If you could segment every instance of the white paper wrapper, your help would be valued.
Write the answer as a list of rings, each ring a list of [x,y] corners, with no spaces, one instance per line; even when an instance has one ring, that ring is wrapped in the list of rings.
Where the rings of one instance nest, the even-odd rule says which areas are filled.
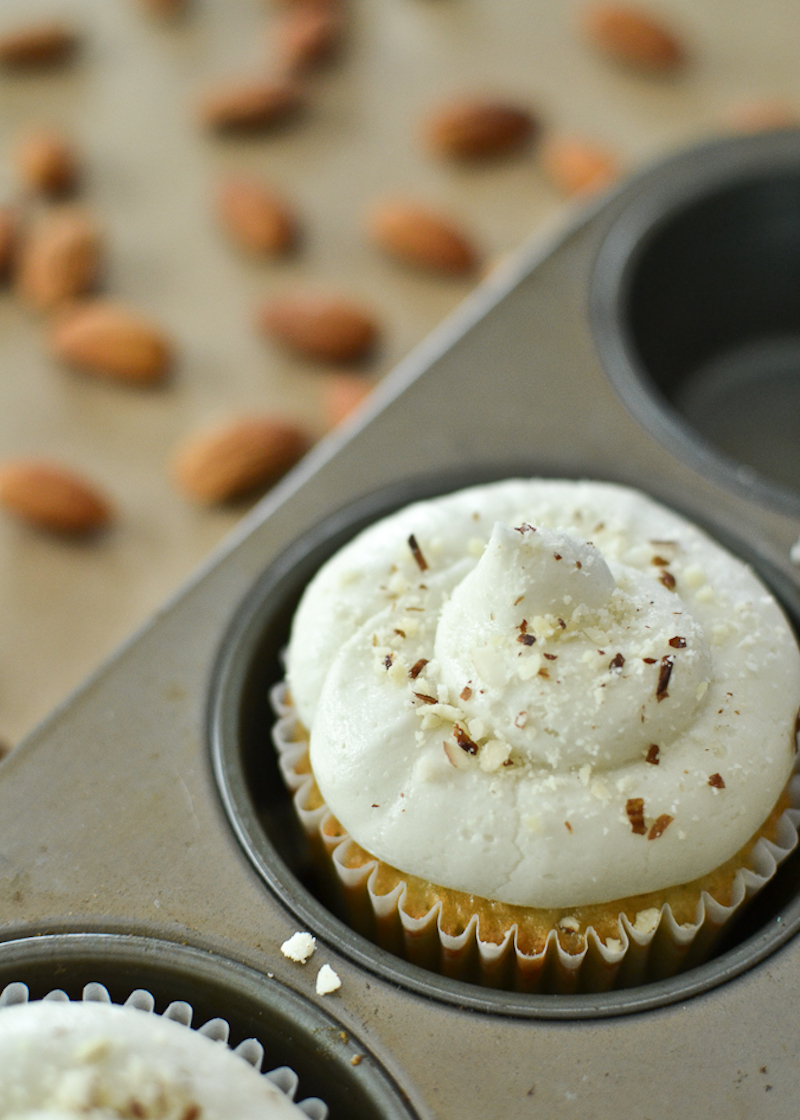
[[[298,1075],[289,1066],[282,1066],[262,1074],[293,1102],[299,1083]],[[264,1056],[263,1047],[254,1037],[243,1041],[232,1051],[260,1073]],[[230,1029],[228,1022],[222,1018],[212,1018],[196,1029],[198,1034],[205,1036],[213,1041],[228,1044]],[[29,1002],[29,990],[26,984],[13,981],[0,991],[0,1008]],[[184,1001],[173,1001],[163,1012],[163,1018],[178,1022],[190,1030],[194,1013],[191,1005]],[[155,1015],[155,997],[146,989],[135,989],[122,1004]],[[328,1108],[322,1100],[311,1097],[295,1104],[311,1120],[328,1120]],[[103,984],[93,982],[83,987],[82,1002],[113,1003],[108,991]],[[44,996],[42,1001],[71,1002],[69,997],[63,990],[55,989]]]
[[[327,868],[350,925],[382,947],[437,973],[493,987],[531,992],[568,994],[630,987],[668,977],[707,960],[724,926],[773,877],[779,865],[797,845],[800,822],[800,775],[796,770],[788,786],[789,805],[778,821],[775,842],[761,837],[750,851],[750,866],[737,870],[729,905],[723,905],[704,890],[698,897],[692,922],[678,923],[669,904],[637,914],[634,924],[625,913],[618,915],[615,936],[602,939],[590,925],[578,938],[565,938],[551,928],[541,951],[528,954],[519,947],[517,925],[509,925],[500,943],[481,937],[480,914],[475,912],[457,936],[442,928],[442,902],[436,902],[422,917],[406,912],[407,884],[401,881],[387,894],[376,891],[380,862],[374,858],[356,867],[352,855],[361,849],[340,829],[327,806],[314,793],[316,788],[307,763],[308,741],[289,700],[285,681],[271,691],[271,702],[278,717],[272,729],[282,775],[293,796],[293,804],[319,866]],[[562,940],[577,942],[567,950]]]

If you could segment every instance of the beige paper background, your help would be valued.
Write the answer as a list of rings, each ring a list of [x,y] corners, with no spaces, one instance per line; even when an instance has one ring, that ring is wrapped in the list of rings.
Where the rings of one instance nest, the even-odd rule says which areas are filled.
[[[259,298],[299,282],[342,291],[373,305],[385,326],[385,343],[366,371],[378,378],[421,339],[469,292],[473,282],[425,277],[382,259],[361,233],[365,206],[384,194],[410,194],[461,218],[491,264],[559,215],[565,203],[540,172],[534,147],[516,158],[476,167],[454,167],[431,158],[419,143],[419,123],[439,100],[464,92],[499,93],[539,111],[545,130],[577,132],[610,146],[628,169],[722,129],[731,105],[754,97],[784,98],[800,108],[800,14],[783,0],[665,0],[652,7],[682,31],[691,49],[691,64],[675,78],[655,79],[626,72],[593,54],[574,31],[581,3],[549,0],[350,0],[351,27],[341,60],[309,81],[309,109],[293,126],[264,137],[222,140],[197,128],[193,106],[209,82],[269,69],[269,34],[278,10],[259,0],[196,0],[179,22],[160,22],[135,0],[0,0],[0,31],[38,16],[65,15],[83,27],[86,45],[72,66],[47,74],[0,74],[0,191],[5,199],[18,195],[13,168],[13,139],[29,122],[53,122],[73,136],[86,165],[83,199],[106,229],[109,249],[108,290],[158,317],[175,339],[181,356],[174,377],[164,388],[138,391],[95,381],[59,367],[46,354],[44,321],[23,308],[8,290],[0,291],[0,457],[46,454],[83,471],[106,489],[119,508],[116,527],[94,542],[62,541],[0,517],[0,738],[13,744],[174,591],[235,524],[243,510],[196,510],[173,489],[165,467],[176,441],[199,426],[242,410],[276,410],[302,420],[320,437],[325,427],[321,398],[326,369],[287,356],[257,337],[251,322]],[[303,221],[303,245],[296,256],[281,263],[252,263],[229,246],[214,222],[209,200],[222,173],[235,169],[261,172],[294,200]]]

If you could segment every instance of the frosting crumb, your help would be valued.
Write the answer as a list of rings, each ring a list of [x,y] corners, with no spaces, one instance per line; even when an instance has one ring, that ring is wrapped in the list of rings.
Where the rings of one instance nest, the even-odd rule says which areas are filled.
[[[319,970],[316,981],[316,991],[318,995],[325,995],[330,994],[338,990],[341,986],[341,980],[337,973],[328,964],[324,964]]]
[[[316,940],[310,933],[298,931],[281,945],[281,952],[288,958],[298,963],[305,963],[310,959],[316,948]]]

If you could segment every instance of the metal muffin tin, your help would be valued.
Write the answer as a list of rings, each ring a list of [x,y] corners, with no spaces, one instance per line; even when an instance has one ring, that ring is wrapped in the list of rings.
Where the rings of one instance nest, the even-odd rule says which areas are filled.
[[[373,1069],[388,1092],[368,1115],[457,1118],[669,1116],[690,1109],[695,1116],[796,1117],[800,1101],[800,857],[791,859],[712,962],[671,981],[601,996],[541,997],[492,992],[430,975],[380,951],[344,927],[316,896],[293,837],[288,803],[269,761],[266,696],[293,604],[312,569],[360,524],[417,495],[518,472],[609,479],[637,486],[696,520],[756,567],[800,625],[800,575],[788,555],[800,532],[800,493],[785,457],[798,454],[800,438],[776,444],[773,427],[800,398],[792,356],[800,346],[800,136],[777,134],[706,145],[648,171],[580,218],[548,246],[531,245],[481,289],[383,383],[359,418],[317,448],[253,513],[189,585],[8,759],[0,771],[0,959],[41,969],[42,935],[92,934],[100,956],[103,938],[135,939],[168,979],[188,975],[181,952],[214,961],[256,1000],[265,981],[316,1004],[365,1055],[361,1065],[338,1064],[346,1081]],[[281,957],[280,942],[301,927],[318,935],[317,955],[303,967]],[[343,979],[340,993],[322,999],[314,994],[316,966],[329,961]],[[710,401],[714,424],[697,403]]]

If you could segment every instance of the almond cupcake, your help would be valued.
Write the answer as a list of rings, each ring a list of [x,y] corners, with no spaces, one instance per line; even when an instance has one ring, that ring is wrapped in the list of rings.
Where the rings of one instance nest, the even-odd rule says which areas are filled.
[[[152,1014],[152,997],[144,991],[135,992],[125,1007],[111,1004],[104,988],[83,1001],[70,1002],[62,992],[54,992],[43,1000],[27,1002],[25,985],[11,985],[11,989],[22,989],[22,997],[0,1005],[0,1115],[7,1120],[105,1120],[136,1117],[142,1120],[255,1120],[324,1120],[328,1110],[316,1099],[305,1102],[307,1110],[297,1106],[245,1057],[231,1050],[216,1035],[227,1035],[227,1025],[216,1019],[197,1032],[168,1016]],[[250,1047],[260,1053],[262,1048],[251,1040]]]
[[[368,528],[332,558],[310,583],[294,619],[275,739],[300,818],[357,929],[413,961],[457,977],[526,990],[568,992],[634,984],[670,974],[706,957],[720,928],[771,875],[796,842],[798,796],[793,779],[800,686],[800,652],[782,610],[750,569],[689,522],[636,491],[607,483],[512,479],[413,505]]]

